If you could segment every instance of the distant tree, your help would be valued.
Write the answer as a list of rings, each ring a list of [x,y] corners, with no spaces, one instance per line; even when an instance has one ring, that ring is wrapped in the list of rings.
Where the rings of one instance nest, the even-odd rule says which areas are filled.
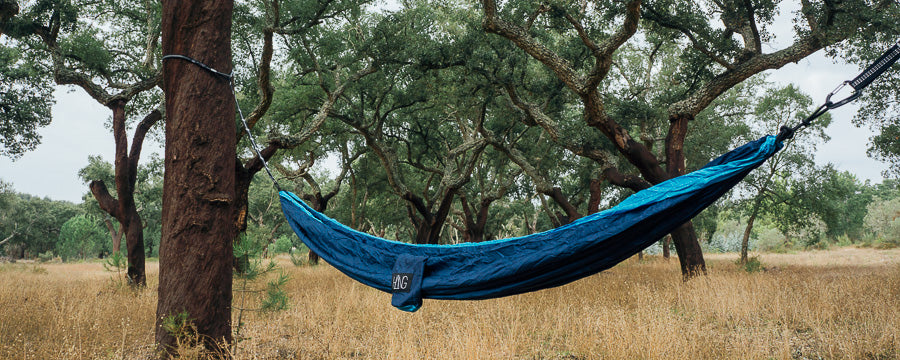
[[[146,163],[138,167],[136,186],[134,194],[137,212],[141,218],[145,241],[144,248],[147,256],[152,256],[159,242],[162,187],[162,160],[157,157],[151,157]],[[89,194],[84,196],[82,205],[90,217],[95,219],[108,230],[112,243],[112,252],[119,252],[121,239],[124,234],[123,228],[119,222],[100,207],[99,201],[93,196]],[[88,183],[95,181],[114,182],[114,165],[97,156],[89,156],[87,165],[79,171],[78,175],[84,181]]]
[[[886,245],[893,247],[900,246],[900,215],[900,198],[895,198],[889,199],[884,199],[876,198],[873,202],[869,204],[865,218],[865,224],[866,228],[872,235],[876,239]]]
[[[62,224],[74,216],[83,215],[83,210],[76,205],[66,201],[53,201],[47,198],[40,198],[26,194],[14,193],[11,187],[7,187],[7,192],[0,196],[7,205],[0,208],[0,240],[8,255],[17,258],[25,258],[56,249],[56,244]]]
[[[159,97],[158,91],[154,91],[160,80],[158,66],[159,8],[152,3],[139,1],[99,2],[77,2],[62,0],[30,2],[17,14],[0,21],[0,29],[11,38],[11,42],[44,70],[32,76],[36,84],[52,83],[77,87],[85,91],[91,98],[111,111],[113,136],[115,145],[115,198],[109,191],[105,181],[95,181],[90,184],[91,191],[101,207],[120,223],[126,240],[128,263],[127,277],[134,286],[145,286],[143,226],[135,205],[134,195],[137,168],[145,136],[163,116],[162,109],[156,109]],[[128,125],[139,118],[137,114],[146,114],[135,127],[129,148]],[[28,110],[28,102],[23,102],[15,106]],[[22,62],[23,67],[30,62]]]
[[[82,260],[97,257],[103,247],[103,243],[101,235],[101,230],[94,221],[87,219],[84,215],[73,217],[64,223],[60,229],[59,239],[56,245],[57,254],[65,261],[76,259]]]
[[[775,213],[781,206],[795,206],[798,199],[797,188],[810,188],[798,184],[803,182],[814,181],[811,176],[815,167],[812,157],[816,144],[828,139],[823,130],[830,122],[828,115],[818,118],[811,128],[785,142],[785,147],[747,177],[743,184],[751,190],[751,196],[744,201],[747,215],[747,221],[741,244],[740,261],[744,264],[748,259],[749,240],[758,216]],[[813,111],[811,98],[792,85],[781,88],[768,88],[755,107],[751,116],[757,119],[764,130],[777,129],[781,126],[791,126],[801,121]]]

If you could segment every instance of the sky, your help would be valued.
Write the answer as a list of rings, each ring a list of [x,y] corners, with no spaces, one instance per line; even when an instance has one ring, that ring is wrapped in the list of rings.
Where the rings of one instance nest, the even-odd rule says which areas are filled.
[[[88,96],[83,90],[70,87],[58,87],[54,94],[57,101],[52,110],[53,121],[50,125],[40,130],[42,141],[38,147],[14,161],[0,156],[0,179],[12,184],[15,191],[58,200],[65,200],[79,203],[88,191],[87,184],[81,181],[76,173],[87,164],[89,155],[100,155],[103,159],[112,162],[114,151],[114,143],[111,131],[105,126],[112,113]],[[845,170],[855,174],[859,179],[879,183],[883,180],[881,174],[888,166],[867,157],[866,152],[871,131],[853,126],[851,120],[858,106],[853,103],[831,111],[832,123],[826,131],[832,140],[819,146],[815,157],[818,164],[832,163],[840,170]],[[820,51],[796,63],[768,72],[769,80],[783,84],[793,83],[812,98],[815,104],[823,103],[826,95],[842,82],[853,78],[862,70],[855,65],[837,64]],[[163,154],[162,146],[148,138],[145,142],[141,161],[148,159],[151,153]],[[792,34],[790,21],[781,18],[773,30],[774,34]],[[763,49],[768,52],[774,49]]]

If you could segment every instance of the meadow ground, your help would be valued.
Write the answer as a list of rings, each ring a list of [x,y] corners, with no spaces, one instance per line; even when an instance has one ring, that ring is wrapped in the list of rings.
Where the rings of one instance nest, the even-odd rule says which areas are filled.
[[[643,262],[633,258],[605,272],[562,287],[506,298],[474,302],[426,300],[422,309],[410,315],[390,307],[390,295],[359,285],[329,266],[295,267],[285,259],[280,260],[291,279],[287,286],[291,307],[283,312],[246,314],[236,358],[245,359],[742,359],[900,359],[900,249],[885,250],[842,248],[826,251],[758,255],[765,269],[751,274],[734,265],[735,254],[708,254],[709,275],[683,284],[676,260],[647,257]],[[104,271],[100,264],[15,264],[0,264],[0,359],[144,359],[152,357],[158,264],[148,264],[148,290],[135,293],[117,284],[115,274]]]

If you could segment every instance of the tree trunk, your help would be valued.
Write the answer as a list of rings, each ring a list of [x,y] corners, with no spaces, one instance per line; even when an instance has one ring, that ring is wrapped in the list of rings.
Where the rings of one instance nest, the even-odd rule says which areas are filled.
[[[692,277],[706,274],[705,262],[700,244],[693,224],[689,221],[678,228],[671,234],[679,259],[684,281]],[[684,175],[686,168],[684,150],[684,142],[688,129],[688,124],[694,117],[686,114],[670,118],[670,126],[666,141],[666,165],[669,178]]]
[[[565,213],[565,219],[564,224],[570,223],[582,217],[575,206],[570,203],[559,187],[553,187],[550,192],[544,193],[551,197],[560,207]],[[563,219],[560,219],[562,223]]]
[[[602,200],[602,192],[603,188],[601,179],[591,179],[590,186],[589,184],[590,195],[588,203],[588,214],[593,214],[599,212],[599,207]]]
[[[128,225],[125,229],[126,250],[127,260],[128,258],[126,275],[129,282],[132,286],[146,287],[145,262],[145,258],[142,221],[132,201],[131,207],[126,214],[128,218]]]
[[[313,209],[323,214],[326,209],[328,201],[331,198],[326,198],[321,195],[321,193],[318,193],[313,196],[311,202]],[[314,265],[318,265],[320,259],[319,255],[310,249],[308,255],[308,263]]]
[[[477,213],[474,214],[466,196],[460,196],[460,203],[463,210],[463,214],[465,227],[464,232],[464,240],[467,242],[483,242],[485,239],[485,230],[490,206],[494,200],[490,198],[483,199],[479,204],[477,209]]]
[[[683,279],[686,281],[693,277],[707,274],[702,251],[692,223],[688,221],[671,233],[672,239],[679,258]]]
[[[113,253],[118,253],[121,248],[121,239],[124,233],[124,228],[120,225],[118,232],[111,221],[107,219],[104,221],[110,233],[112,242],[113,249]]]
[[[671,255],[670,252],[671,235],[667,235],[661,240],[662,246],[663,256],[665,259],[669,259]]]
[[[748,260],[748,254],[749,240],[758,212],[760,200],[757,200],[755,205],[750,216],[742,238],[740,256],[740,263],[745,264]]]
[[[185,313],[204,347],[217,352],[227,348],[232,341],[231,321],[233,244],[235,234],[234,229],[236,135],[234,126],[235,106],[228,80],[181,59],[168,59],[163,65],[167,121],[166,126],[165,170],[163,196],[162,223],[156,338],[162,358],[167,358],[176,342],[176,338],[162,327],[164,320]],[[231,36],[233,1],[218,1],[164,0],[162,4],[162,53],[190,56],[223,73],[231,73]]]

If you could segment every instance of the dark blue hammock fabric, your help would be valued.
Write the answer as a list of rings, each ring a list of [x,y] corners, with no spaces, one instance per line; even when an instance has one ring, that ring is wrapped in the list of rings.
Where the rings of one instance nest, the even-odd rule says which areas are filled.
[[[521,237],[482,242],[450,245],[416,245],[387,240],[351,229],[313,210],[294,194],[286,191],[280,191],[282,209],[291,227],[305,244],[330,264],[350,277],[367,285],[393,294],[392,304],[402,310],[415,311],[421,306],[423,298],[444,299],[487,299],[523,293],[562,285],[607,269],[632,256],[689,220],[718,199],[783,146],[774,136],[767,136],[742,146],[715,159],[699,170],[664,182],[634,194],[613,208],[581,218],[567,225],[543,232]]]

